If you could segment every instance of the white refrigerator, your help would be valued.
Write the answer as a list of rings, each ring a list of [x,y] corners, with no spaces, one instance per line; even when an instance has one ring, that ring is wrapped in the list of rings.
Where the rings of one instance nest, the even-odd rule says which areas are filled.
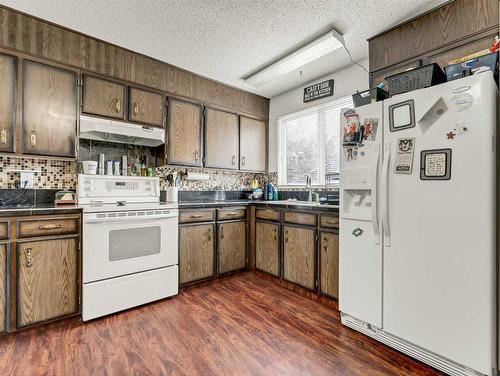
[[[339,305],[343,324],[357,330],[451,375],[494,375],[497,368],[497,333],[496,162],[497,88],[491,71],[428,88],[397,95],[387,100],[344,111],[341,116],[343,148],[340,179],[340,277]]]

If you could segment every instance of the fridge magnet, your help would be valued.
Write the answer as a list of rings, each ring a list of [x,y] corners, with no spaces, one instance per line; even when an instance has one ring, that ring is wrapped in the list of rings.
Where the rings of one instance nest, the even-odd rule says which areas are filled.
[[[346,119],[346,123],[343,130],[343,145],[356,145],[362,142],[363,136],[363,128],[359,122],[359,117],[353,110],[349,110],[352,112],[343,113]]]
[[[395,161],[394,173],[399,174],[412,174],[412,169],[414,156],[415,144],[415,138],[399,138],[397,142],[397,151]]]
[[[421,152],[421,157],[420,166],[421,170],[420,175],[421,180],[450,180],[451,176],[451,163],[452,149],[438,149],[436,150],[426,150]]]
[[[456,134],[456,135],[460,135],[466,132],[468,129],[462,122],[458,122],[455,126],[453,130]]]
[[[358,153],[358,148],[354,146],[347,146],[349,147],[344,147],[344,152],[346,161],[352,161],[357,159]]]
[[[372,118],[366,118],[363,125],[363,140],[372,141],[376,140],[376,134],[378,126],[378,119]]]
[[[455,138],[456,134],[452,131],[448,132],[446,135],[448,140],[453,140]]]

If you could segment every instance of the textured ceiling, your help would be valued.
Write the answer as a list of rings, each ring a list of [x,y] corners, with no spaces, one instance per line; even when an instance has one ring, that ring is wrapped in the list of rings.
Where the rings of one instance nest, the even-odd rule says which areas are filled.
[[[347,53],[342,49],[327,55],[256,90],[244,83],[244,77],[333,27],[342,33],[355,61],[368,57],[368,47],[366,39],[398,23],[443,3],[448,0],[170,0],[63,0],[0,0],[2,4],[118,45],[153,57],[202,75],[240,88],[270,97],[349,65]]]

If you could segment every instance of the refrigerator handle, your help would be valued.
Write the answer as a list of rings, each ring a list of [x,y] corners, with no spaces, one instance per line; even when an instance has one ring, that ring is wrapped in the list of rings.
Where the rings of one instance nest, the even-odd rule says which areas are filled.
[[[379,167],[380,151],[380,147],[381,146],[377,145],[375,162],[374,166],[372,170],[372,179],[371,202],[371,210],[372,222],[375,239],[375,244],[380,244],[380,234],[378,212],[378,179]]]
[[[383,164],[382,178],[383,180],[383,199],[382,214],[383,222],[384,242],[385,246],[389,247],[391,242],[390,241],[389,214],[389,167],[390,161],[391,147],[390,143],[387,143],[386,148],[387,152],[384,159]]]

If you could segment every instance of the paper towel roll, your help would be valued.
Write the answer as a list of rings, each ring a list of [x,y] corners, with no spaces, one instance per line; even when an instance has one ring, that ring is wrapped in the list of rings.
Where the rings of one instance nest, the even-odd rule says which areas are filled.
[[[209,178],[209,174],[205,173],[188,172],[186,178],[188,180],[208,180]]]

